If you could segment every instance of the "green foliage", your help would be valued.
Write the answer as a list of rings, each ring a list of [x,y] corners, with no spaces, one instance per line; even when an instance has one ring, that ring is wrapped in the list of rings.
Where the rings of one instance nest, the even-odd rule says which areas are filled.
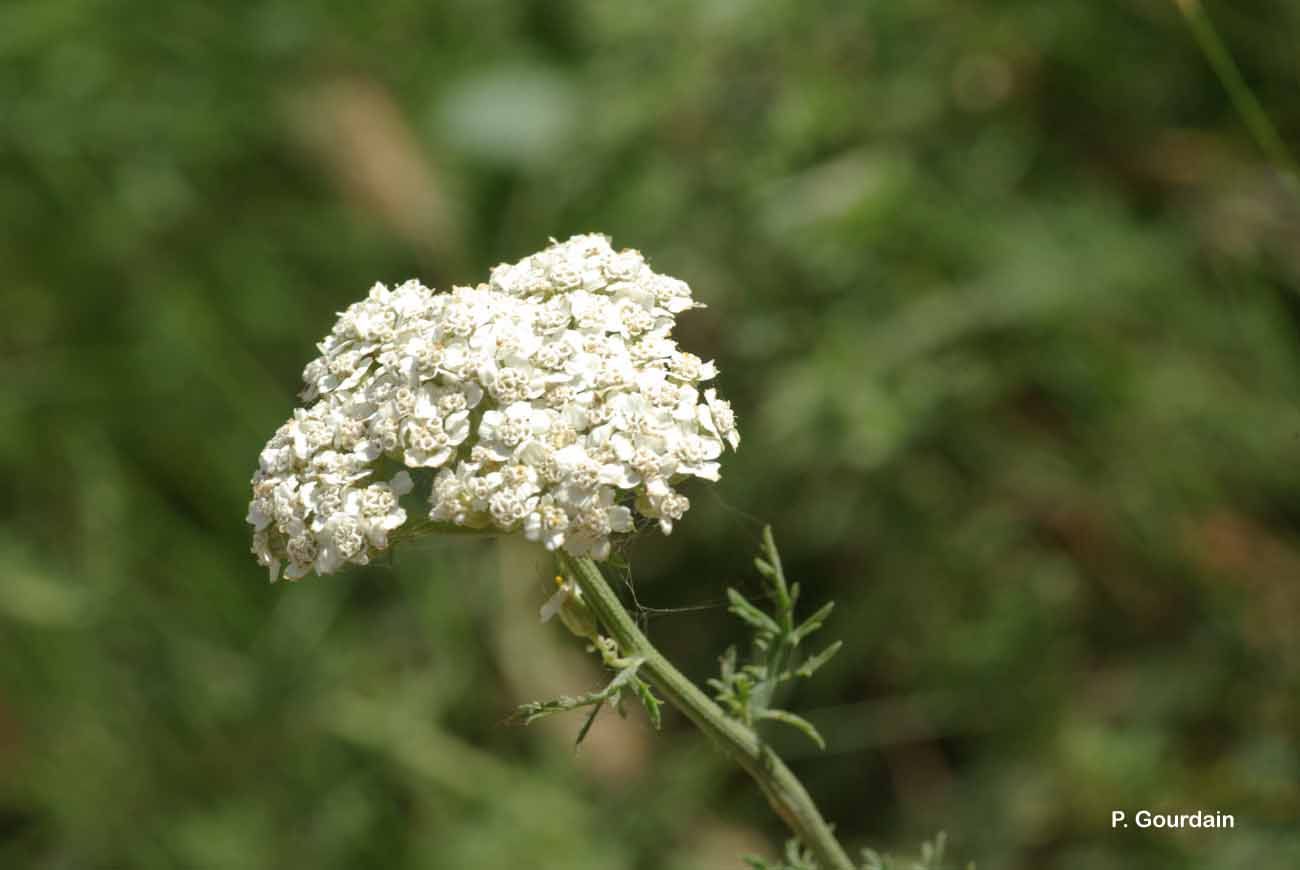
[[[818,870],[818,866],[813,855],[807,850],[801,847],[797,840],[791,839],[786,841],[784,853],[781,860],[775,864],[760,858],[751,856],[745,859],[746,863],[754,870]]]
[[[720,677],[708,680],[717,700],[730,715],[751,728],[765,720],[781,723],[799,730],[820,748],[825,750],[825,741],[810,722],[794,713],[772,706],[780,686],[798,677],[807,678],[834,656],[843,645],[838,641],[800,662],[798,653],[801,642],[820,628],[833,610],[833,602],[828,602],[797,626],[794,615],[800,592],[799,584],[788,585],[770,526],[764,526],[760,556],[755,559],[755,566],[766,582],[766,590],[775,614],[770,616],[750,602],[734,588],[727,588],[729,611],[748,625],[752,633],[753,660],[738,667],[736,647],[729,647],[722,657]]]
[[[922,844],[919,856],[914,859],[900,859],[868,849],[863,850],[860,870],[945,870],[946,835],[942,832],[933,839]],[[773,863],[754,856],[746,857],[746,863],[754,870],[819,870],[819,866],[812,855],[795,840],[786,841],[784,853],[780,861]],[[975,870],[975,865],[971,862],[965,870]]]
[[[864,850],[861,870],[943,870],[946,846],[946,835],[941,832],[932,840],[922,844],[919,857],[915,860],[905,859],[895,859],[888,855],[881,855],[870,849]],[[976,870],[973,863],[968,866],[968,870]]]
[[[624,693],[630,691],[642,704],[654,729],[658,732],[662,723],[662,702],[655,696],[651,687],[638,673],[645,660],[641,656],[622,654],[615,639],[601,635],[598,621],[574,580],[557,573],[555,580],[559,587],[548,607],[555,604],[554,614],[572,634],[589,642],[587,651],[598,653],[603,665],[616,674],[604,688],[575,697],[567,695],[548,701],[526,703],[517,708],[511,719],[526,725],[553,714],[586,708],[591,710],[575,738],[575,747],[581,745],[604,705],[610,703],[621,716],[625,716]]]
[[[649,684],[637,674],[645,659],[635,656],[620,656],[616,644],[612,639],[596,636],[588,650],[599,653],[605,666],[616,674],[604,688],[575,697],[563,696],[547,701],[526,703],[517,708],[512,718],[526,725],[553,714],[590,707],[589,713],[575,739],[575,747],[582,744],[602,707],[608,702],[622,717],[626,715],[623,703],[624,693],[630,691],[642,704],[654,729],[659,730],[662,723],[662,702],[654,694]]]

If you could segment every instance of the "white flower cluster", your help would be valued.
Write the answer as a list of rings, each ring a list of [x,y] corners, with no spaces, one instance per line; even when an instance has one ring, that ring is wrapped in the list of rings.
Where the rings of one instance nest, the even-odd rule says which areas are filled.
[[[603,235],[580,235],[492,271],[490,283],[439,294],[412,280],[391,290],[380,283],[342,315],[304,371],[304,403],[262,450],[247,521],[254,527],[253,551],[276,579],[284,562],[286,578],[333,572],[346,563],[366,564],[408,516],[399,499],[414,488],[411,471],[427,469],[431,521],[478,529],[521,530],[529,540],[602,560],[610,554],[611,534],[632,530],[632,507],[668,533],[690,504],[673,486],[691,476],[717,481],[723,444],[737,447],[739,438],[730,404],[697,385],[716,376],[716,366],[678,348],[670,336],[676,314],[696,306],[685,282],[653,272],[636,250],[615,251]]]

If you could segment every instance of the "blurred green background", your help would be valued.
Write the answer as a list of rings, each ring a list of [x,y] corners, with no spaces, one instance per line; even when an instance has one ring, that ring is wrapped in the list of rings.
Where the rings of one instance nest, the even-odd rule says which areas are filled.
[[[429,540],[369,569],[272,588],[248,552],[247,485],[259,448],[295,405],[300,371],[339,310],[378,280],[468,283],[571,232],[600,230],[692,284],[708,308],[683,317],[681,342],[720,365],[746,440],[670,539],[647,535],[630,547],[631,582],[653,638],[699,681],[741,631],[719,602],[727,585],[759,589],[748,561],[768,520],[809,603],[840,602],[825,636],[846,641],[840,657],[788,700],[830,739],[828,752],[780,742],[848,844],[905,852],[944,829],[954,855],[987,868],[1284,868],[1300,863],[1300,203],[1259,154],[1172,2],[668,2],[664,3],[267,0],[232,4],[11,0],[0,6],[0,481],[0,868],[717,868],[776,847],[785,834],[751,787],[674,714],[656,736],[640,714],[603,718],[575,757],[576,716],[523,729],[502,722],[516,703],[596,687],[601,675],[560,628],[536,624],[550,566],[526,545]],[[1300,4],[1259,0],[1209,8],[1285,140],[1300,138]],[[1238,828],[1224,832],[1110,831],[1111,809],[1233,812]]]

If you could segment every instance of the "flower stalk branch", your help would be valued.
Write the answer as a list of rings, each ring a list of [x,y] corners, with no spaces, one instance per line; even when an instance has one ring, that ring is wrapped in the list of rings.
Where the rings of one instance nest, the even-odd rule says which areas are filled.
[[[752,729],[730,717],[667,660],[638,628],[595,562],[586,557],[575,557],[559,549],[557,556],[562,569],[578,585],[584,600],[610,635],[616,640],[624,655],[641,659],[639,670],[669,702],[676,707],[755,780],[772,807],[794,834],[814,854],[823,870],[854,870],[854,864],[836,838],[802,783],[768,745],[761,741]]]

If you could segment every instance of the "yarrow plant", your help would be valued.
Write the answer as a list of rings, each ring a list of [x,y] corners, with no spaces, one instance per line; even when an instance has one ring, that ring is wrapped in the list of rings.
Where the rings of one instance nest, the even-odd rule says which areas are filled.
[[[665,534],[690,506],[675,486],[689,477],[717,480],[723,446],[738,447],[739,437],[730,405],[704,384],[716,376],[716,366],[678,348],[671,336],[676,314],[697,306],[685,282],[653,272],[636,250],[615,251],[603,235],[580,235],[493,271],[489,282],[440,294],[413,280],[391,289],[376,283],[368,297],[345,310],[304,371],[303,406],[276,432],[261,454],[247,520],[253,527],[253,551],[274,578],[332,573],[347,564],[365,565],[409,518],[399,499],[413,489],[411,470],[436,470],[429,492],[429,520],[475,530],[518,531],[551,549],[604,560],[610,553],[612,535],[632,531],[634,513],[656,521]],[[402,468],[384,480],[384,468]]]
[[[787,584],[770,530],[756,564],[774,604],[773,617],[731,589],[731,608],[754,632],[753,657],[741,665],[733,649],[724,656],[714,702],[667,661],[642,633],[596,564],[608,558],[615,540],[646,524],[669,534],[691,505],[679,488],[691,478],[718,481],[721,455],[741,442],[732,408],[709,384],[718,374],[714,364],[679,348],[671,336],[677,315],[699,306],[685,282],[653,271],[636,250],[615,250],[604,235],[588,234],[553,243],[538,254],[493,269],[488,282],[439,293],[413,280],[392,288],[379,284],[342,314],[304,371],[303,405],[277,430],[261,453],[246,521],[252,526],[252,551],[274,581],[366,564],[400,538],[438,532],[521,535],[556,554],[558,590],[541,609],[588,642],[614,676],[603,689],[578,697],[524,705],[517,714],[524,722],[565,710],[591,708],[579,741],[606,703],[621,710],[625,694],[637,698],[658,727],[662,694],[751,775],[797,839],[787,852],[800,867],[855,868],[801,783],[759,735],[759,724],[770,722],[796,727],[821,744],[813,725],[773,704],[778,686],[812,672],[838,650],[838,644],[805,659],[798,647],[829,616],[829,605],[796,624],[797,584]]]

